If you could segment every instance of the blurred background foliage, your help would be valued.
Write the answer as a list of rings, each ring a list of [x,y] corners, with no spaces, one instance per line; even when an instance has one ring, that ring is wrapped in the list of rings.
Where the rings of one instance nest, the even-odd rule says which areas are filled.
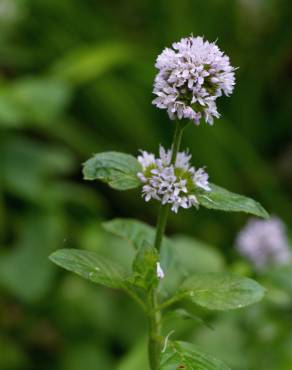
[[[220,100],[221,119],[211,128],[206,125],[188,129],[183,143],[190,148],[195,166],[207,165],[212,181],[229,189],[256,198],[272,213],[282,217],[291,228],[292,210],[292,133],[291,129],[292,73],[291,22],[292,4],[290,0],[110,0],[0,0],[0,370],[84,370],[147,370],[144,345],[146,324],[141,312],[120,293],[93,286],[70,274],[59,270],[48,261],[47,256],[55,249],[66,246],[100,251],[129,265],[134,255],[126,243],[105,233],[100,226],[101,221],[117,217],[134,217],[154,225],[157,208],[152,204],[145,204],[137,191],[117,193],[100,184],[87,183],[82,180],[80,164],[95,152],[106,150],[117,150],[136,154],[140,148],[157,152],[158,142],[169,146],[173,126],[165,113],[151,106],[155,57],[166,46],[188,34],[203,35],[210,40],[216,40],[238,68],[236,89],[232,98]],[[175,325],[177,338],[187,337],[239,370],[290,370],[292,366],[291,344],[292,273],[277,271],[269,278],[261,276],[271,289],[264,303],[233,313],[203,315],[213,330],[187,315],[183,321],[169,320],[170,331]],[[168,234],[187,234],[176,239],[184,261],[189,263],[187,268],[203,271],[227,268],[251,275],[253,270],[235,254],[233,244],[236,233],[246,221],[246,216],[202,211],[184,211],[170,219]],[[196,307],[187,308],[198,315]],[[191,237],[215,247],[206,246]]]

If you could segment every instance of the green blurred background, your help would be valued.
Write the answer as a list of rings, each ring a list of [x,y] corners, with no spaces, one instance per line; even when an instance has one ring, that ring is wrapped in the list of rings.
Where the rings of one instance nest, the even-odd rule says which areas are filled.
[[[154,225],[157,209],[156,203],[145,204],[138,191],[117,193],[98,183],[87,183],[82,180],[81,164],[94,153],[105,150],[116,150],[137,154],[140,148],[156,152],[159,143],[169,146],[173,128],[164,111],[157,110],[151,103],[155,59],[164,47],[188,34],[203,35],[210,41],[218,39],[218,44],[231,58],[232,64],[238,67],[235,94],[219,101],[222,119],[216,121],[214,126],[189,127],[183,144],[191,149],[195,166],[206,165],[212,181],[229,189],[256,198],[272,213],[281,216],[288,226],[292,227],[292,89],[292,31],[291,24],[292,4],[289,0],[0,0],[0,370],[94,370],[147,370],[143,348],[146,325],[141,312],[120,293],[91,285],[68,273],[59,270],[47,260],[48,255],[57,248],[70,247],[98,250],[128,263],[132,256],[126,244],[102,231],[99,222],[116,217],[134,217]],[[195,321],[176,324],[178,337],[186,335],[239,370],[291,370],[292,282],[288,283],[291,293],[277,289],[274,301],[235,313],[208,316],[215,330],[211,331]],[[216,247],[228,267],[252,274],[250,266],[244,265],[232,246],[237,232],[247,219],[246,215],[201,211],[181,211],[178,216],[170,218],[168,234],[186,233]]]

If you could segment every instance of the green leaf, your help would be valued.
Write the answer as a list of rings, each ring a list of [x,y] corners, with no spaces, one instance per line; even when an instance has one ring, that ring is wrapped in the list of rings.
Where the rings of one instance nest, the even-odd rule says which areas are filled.
[[[55,278],[56,272],[53,265],[48,260],[48,256],[54,249],[62,236],[62,219],[55,214],[50,216],[46,214],[37,213],[32,216],[26,215],[25,220],[21,223],[15,244],[10,246],[5,253],[0,253],[0,285],[4,288],[20,301],[31,303],[35,303],[45,298],[52,286]]]
[[[148,225],[142,222],[132,219],[121,219],[117,218],[102,224],[103,228],[108,231],[115,235],[119,236],[125,239],[137,250],[141,247],[146,243],[153,246],[155,238],[155,228]],[[164,268],[168,268],[166,267],[169,266],[172,255],[172,242],[168,238],[164,237],[163,239],[160,256],[160,261]]]
[[[223,271],[224,267],[224,259],[216,248],[213,247],[196,239],[180,235],[181,236],[174,236],[171,240],[171,253],[173,257],[170,265],[167,270],[166,276],[161,282],[161,286],[170,294],[174,293],[180,285],[183,280],[195,273],[202,273]]]
[[[265,293],[265,289],[252,279],[242,277],[227,273],[212,273],[208,274],[196,274],[187,279],[182,285],[178,294],[178,297],[191,299],[195,304],[211,310],[227,310],[241,308],[257,302],[262,299]]]
[[[111,187],[118,190],[126,190],[135,188],[142,185],[137,176],[137,172],[141,171],[141,167],[136,158],[131,155],[115,152],[103,152],[96,155],[84,163],[83,171],[84,179],[87,180],[99,180],[105,182]]]
[[[139,287],[147,290],[151,287],[158,284],[158,280],[156,270],[158,259],[158,253],[156,249],[151,245],[146,243],[140,247],[138,251],[135,259],[133,263],[133,272],[134,274],[131,280],[132,284]]]
[[[22,126],[27,123],[30,124],[36,124],[53,125],[55,122],[63,113],[71,99],[71,90],[64,82],[47,78],[23,78],[9,85],[0,86],[0,124],[14,127]]]
[[[176,370],[180,369],[185,370],[230,370],[229,367],[219,360],[213,357],[208,354],[204,353],[197,349],[192,345],[188,343],[175,341],[176,342],[169,342],[165,350],[162,354],[160,370]]]
[[[107,43],[103,45],[93,45],[86,47],[78,48],[69,53],[55,65],[52,72],[58,77],[76,85],[82,84],[92,80],[107,72],[115,67],[125,63],[131,61],[131,50],[126,44],[118,43]]]
[[[196,194],[200,204],[201,205],[209,209],[220,210],[230,212],[243,212],[251,214],[260,217],[264,218],[268,218],[269,216],[265,209],[257,202],[250,198],[231,192],[216,185],[211,184],[211,192],[207,192]]]
[[[190,237],[182,235],[177,235],[172,238],[172,244],[174,245],[177,257],[177,259],[181,269],[183,270],[185,276],[191,273],[215,272],[222,271],[224,267],[224,259],[220,253],[219,250],[212,246],[197,239]]]
[[[109,260],[93,252],[74,249],[62,249],[55,252],[49,257],[52,262],[65,269],[75,273],[92,282],[104,285],[111,288],[124,288],[124,282],[126,278],[120,267]]]
[[[131,243],[132,246],[137,250],[144,245],[145,241],[149,244],[153,244],[155,236],[155,229],[145,223],[138,221],[134,219],[127,219],[117,218],[110,221],[104,222],[102,225],[105,230],[126,240]]]
[[[148,358],[147,347],[147,342],[146,337],[139,341],[140,342],[135,341],[134,347],[124,356],[118,365],[115,369],[116,370],[149,370]]]
[[[264,278],[266,279],[268,283],[290,294],[292,294],[292,278],[291,280],[292,272],[292,268],[291,264],[286,264],[288,265],[270,266],[263,274]]]

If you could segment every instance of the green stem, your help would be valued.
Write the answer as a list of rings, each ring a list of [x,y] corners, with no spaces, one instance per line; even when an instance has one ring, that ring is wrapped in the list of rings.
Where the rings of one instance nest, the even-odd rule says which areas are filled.
[[[159,370],[160,366],[160,361],[161,351],[163,347],[163,338],[161,334],[161,311],[159,307],[157,289],[153,288],[150,293],[150,299],[149,328],[149,342],[148,347],[149,355],[149,359],[151,370]],[[155,248],[160,251],[170,208],[170,204],[162,205],[161,204],[158,216],[156,232],[155,243]],[[175,164],[176,158],[180,147],[183,131],[186,125],[183,121],[177,121],[172,145],[172,149],[171,164]]]
[[[182,121],[177,121],[176,124],[173,140],[172,147],[172,151],[171,164],[174,164],[176,160],[177,154],[178,154],[181,143],[181,141],[184,129],[186,126],[188,124]]]
[[[149,359],[151,370],[160,370],[160,358],[163,345],[163,338],[161,334],[161,313],[160,309],[155,311],[149,311],[149,336],[148,349]],[[150,307],[155,308],[153,307],[158,307],[158,301],[157,292],[154,288],[150,293]]]

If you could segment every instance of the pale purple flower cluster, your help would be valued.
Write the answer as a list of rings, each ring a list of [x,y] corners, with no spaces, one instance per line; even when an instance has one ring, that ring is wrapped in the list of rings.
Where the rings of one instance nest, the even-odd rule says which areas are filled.
[[[278,217],[273,217],[267,220],[250,219],[246,226],[242,229],[237,238],[236,243],[236,247],[240,253],[242,255],[249,259],[259,271],[270,265],[278,265],[285,264],[290,262],[291,254],[284,224]]]
[[[220,116],[217,110],[216,99],[224,94],[228,96],[233,92],[235,81],[235,69],[230,64],[229,57],[222,53],[216,44],[206,41],[201,37],[193,37],[191,36],[173,44],[172,48],[166,48],[158,57],[155,65],[159,70],[155,80],[153,93],[158,96],[152,102],[159,108],[166,109],[171,119],[188,119],[192,120],[198,125],[203,117],[208,124],[213,125],[214,117],[218,118]]]
[[[202,167],[197,170],[190,165],[191,155],[186,152],[179,152],[174,165],[171,164],[172,150],[165,150],[161,145],[158,159],[154,155],[145,151],[141,151],[141,155],[137,157],[142,167],[142,172],[136,174],[143,184],[142,194],[146,202],[152,199],[156,199],[163,204],[172,204],[171,210],[176,213],[180,207],[187,208],[194,206],[198,207],[199,203],[195,192],[202,191],[211,191],[208,180],[208,175]]]

